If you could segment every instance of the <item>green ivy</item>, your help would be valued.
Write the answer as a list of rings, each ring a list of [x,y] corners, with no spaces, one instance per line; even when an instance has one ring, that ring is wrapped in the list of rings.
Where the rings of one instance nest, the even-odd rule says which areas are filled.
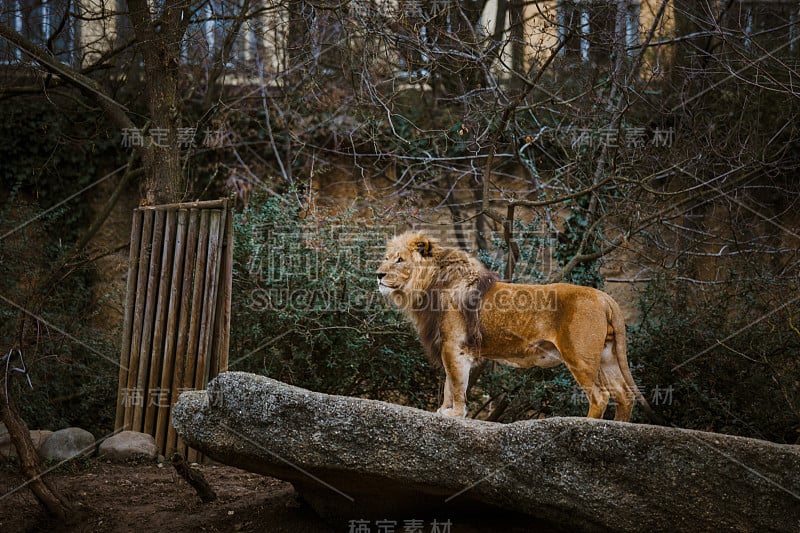
[[[590,228],[587,210],[588,198],[584,197],[579,199],[572,205],[569,212],[563,219],[563,229],[559,234],[553,250],[553,256],[559,268],[563,268],[574,256],[581,254],[590,254],[599,251],[599,243],[601,235],[586,235]],[[565,278],[566,282],[597,288],[602,288],[604,279],[599,270],[601,263],[600,259],[577,264]],[[581,244],[585,239],[587,244],[581,250]]]
[[[742,272],[728,272],[732,283],[702,290],[662,277],[649,282],[642,292],[640,300],[640,320],[628,328],[629,358],[634,365],[641,367],[636,374],[641,377],[646,396],[656,410],[668,421],[678,426],[741,435],[793,444],[800,441],[800,372],[797,363],[797,354],[800,350],[800,336],[795,327],[800,307],[789,298],[798,291],[797,281],[789,282],[761,274],[759,265],[743,265]]]
[[[297,191],[278,196],[252,198],[249,207],[235,217],[236,248],[235,252],[232,331],[230,360],[232,369],[258,372],[288,383],[324,392],[389,400],[424,407],[435,405],[438,376],[425,359],[416,334],[409,325],[378,293],[374,272],[392,229],[378,222],[371,224],[349,212],[333,213],[309,212]]]

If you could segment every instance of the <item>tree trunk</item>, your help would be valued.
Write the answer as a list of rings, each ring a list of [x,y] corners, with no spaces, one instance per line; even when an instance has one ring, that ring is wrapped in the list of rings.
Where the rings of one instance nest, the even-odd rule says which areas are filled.
[[[290,86],[294,87],[299,85],[305,77],[313,77],[317,66],[313,60],[313,44],[312,27],[314,26],[315,10],[314,6],[304,0],[290,0],[287,4],[289,30],[286,45],[287,62],[286,69],[290,73],[289,80]]]
[[[525,44],[525,25],[526,23],[524,13],[525,5],[520,1],[516,0],[509,3],[509,21],[511,56],[511,62],[512,70],[523,76],[526,71]],[[524,83],[520,77],[512,76],[510,81],[511,87],[517,91],[521,91],[525,89]]]
[[[186,0],[169,3],[156,17],[151,16],[147,0],[129,0],[130,17],[137,41],[148,45],[140,47],[144,62],[144,72],[150,118],[149,125],[149,138],[143,151],[144,181],[144,197],[149,205],[181,201],[187,193],[187,181],[182,171],[180,147],[178,143],[178,135],[181,101],[179,94],[181,44],[191,14]]]
[[[49,485],[42,476],[44,471],[41,460],[30,437],[30,432],[20,415],[14,399],[11,393],[12,389],[9,382],[11,375],[7,374],[4,381],[0,385],[0,420],[5,424],[12,442],[16,450],[21,469],[26,480],[26,484],[34,495],[50,516],[62,522],[70,522],[76,518],[75,511],[68,501]]]

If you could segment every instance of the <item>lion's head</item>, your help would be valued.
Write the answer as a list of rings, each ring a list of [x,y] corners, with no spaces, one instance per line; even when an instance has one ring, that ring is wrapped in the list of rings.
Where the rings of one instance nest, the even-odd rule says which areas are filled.
[[[377,271],[378,290],[390,298],[413,322],[419,332],[421,341],[430,359],[440,363],[441,331],[442,316],[448,311],[458,311],[463,317],[467,331],[467,343],[477,345],[481,338],[478,317],[481,298],[498,277],[486,268],[478,259],[462,250],[441,245],[437,240],[422,232],[410,231],[394,237],[387,243],[386,254]]]
[[[392,238],[387,245],[386,255],[377,271],[379,290],[384,295],[424,290],[433,265],[431,260],[434,249],[438,243],[423,233],[413,232],[408,232]]]

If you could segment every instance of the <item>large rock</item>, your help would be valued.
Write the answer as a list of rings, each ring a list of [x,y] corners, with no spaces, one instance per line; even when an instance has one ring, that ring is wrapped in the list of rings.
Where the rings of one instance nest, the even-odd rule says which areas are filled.
[[[321,515],[341,519],[436,516],[447,517],[465,510],[480,512],[501,509],[519,512],[561,529],[633,531],[660,530],[800,530],[800,449],[751,439],[671,428],[575,418],[554,418],[503,425],[466,419],[446,418],[432,413],[376,401],[319,394],[251,374],[226,373],[213,380],[205,391],[183,393],[173,411],[173,423],[184,441],[220,462],[290,481],[302,495]]]
[[[123,431],[106,439],[101,443],[98,449],[98,455],[113,462],[123,463],[131,461],[152,460],[156,458],[157,454],[157,450],[154,437],[148,434],[131,431]]]
[[[94,437],[90,432],[76,427],[70,427],[53,432],[39,450],[41,456],[47,459],[62,461],[81,456],[89,456],[94,453],[96,446]]]
[[[5,425],[0,422],[0,460],[7,459],[15,459],[17,456],[16,449],[11,441],[10,436]],[[31,440],[36,450],[40,451],[43,445],[53,432],[46,430],[30,430],[30,436]]]

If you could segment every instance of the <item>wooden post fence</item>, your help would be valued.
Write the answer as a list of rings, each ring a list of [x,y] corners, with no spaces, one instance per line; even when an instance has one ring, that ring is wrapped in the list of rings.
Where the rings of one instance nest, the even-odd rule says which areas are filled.
[[[170,410],[181,391],[204,388],[210,379],[227,370],[231,305],[233,222],[230,201],[222,200],[141,207],[134,211],[132,228],[115,425],[115,430],[130,430],[148,433],[154,436],[159,453],[165,456],[174,451],[180,452],[191,461],[200,460],[197,451],[187,448],[177,436],[171,423]]]

